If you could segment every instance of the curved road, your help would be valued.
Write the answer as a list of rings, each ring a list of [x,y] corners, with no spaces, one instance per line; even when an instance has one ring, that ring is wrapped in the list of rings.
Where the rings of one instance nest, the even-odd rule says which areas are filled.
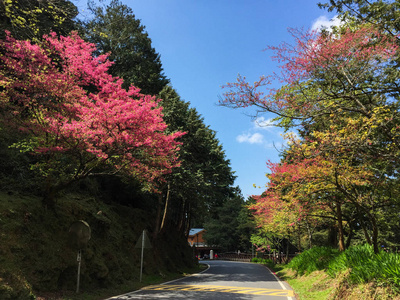
[[[210,266],[207,270],[201,273],[159,285],[148,286],[136,291],[122,295],[109,298],[109,300],[150,299],[194,299],[198,300],[215,299],[250,299],[287,300],[294,300],[295,298],[293,291],[286,283],[281,281],[264,266],[257,264],[238,262],[211,260],[206,263]]]

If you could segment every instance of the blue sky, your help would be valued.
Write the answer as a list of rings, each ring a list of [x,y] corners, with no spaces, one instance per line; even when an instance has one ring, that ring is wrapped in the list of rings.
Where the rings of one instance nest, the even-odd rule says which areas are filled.
[[[332,19],[334,15],[318,8],[317,3],[324,0],[163,0],[122,0],[122,2],[133,9],[135,15],[146,28],[153,46],[160,55],[165,74],[171,81],[172,85],[183,99],[189,102],[203,116],[205,124],[217,132],[217,137],[223,147],[237,178],[235,184],[240,187],[245,198],[262,193],[266,180],[265,175],[268,171],[266,164],[267,160],[279,162],[279,150],[283,142],[282,129],[270,126],[264,127],[258,125],[267,121],[274,116],[270,114],[263,115],[259,122],[254,122],[251,117],[252,109],[231,109],[217,105],[219,96],[224,92],[221,86],[236,79],[238,74],[245,76],[251,83],[263,75],[268,75],[277,70],[277,64],[270,59],[272,52],[263,50],[268,46],[292,41],[288,28],[301,28],[308,29],[317,23]],[[86,0],[73,0],[82,14],[86,13]],[[259,187],[254,189],[253,184]]]

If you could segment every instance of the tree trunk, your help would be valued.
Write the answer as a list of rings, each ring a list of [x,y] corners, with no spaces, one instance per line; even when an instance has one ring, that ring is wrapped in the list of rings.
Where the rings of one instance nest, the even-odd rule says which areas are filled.
[[[361,226],[363,230],[364,234],[365,237],[368,244],[371,245],[372,245],[372,242],[368,232],[367,228],[366,228],[364,223],[362,223]]]
[[[343,224],[342,220],[342,216],[341,203],[338,201],[336,201],[336,210],[338,226],[338,232],[339,238],[338,236],[339,242],[339,251],[343,251],[345,250],[344,235]]]
[[[289,261],[289,247],[290,235],[288,235],[288,237],[286,245],[286,262],[284,263],[288,263]]]
[[[46,191],[44,196],[42,200],[42,205],[47,209],[51,210],[55,210],[55,206],[56,200],[55,202],[56,192],[52,189],[47,191]]]
[[[45,180],[44,192],[44,196],[42,200],[42,204],[46,209],[55,210],[56,199],[57,193],[62,189],[57,187],[51,177],[52,176],[48,176]]]
[[[309,249],[313,248],[312,247],[312,239],[313,235],[309,225],[308,221],[306,222],[307,228],[307,230],[309,242]]]
[[[375,218],[371,216],[371,218],[370,216],[373,231],[372,238],[373,246],[375,255],[376,254],[378,254],[380,250],[379,251],[378,238],[378,232],[379,230],[377,226],[376,220]]]
[[[350,247],[350,245],[353,235],[353,229],[351,225],[349,225],[349,233],[347,238],[346,241],[345,245],[346,249]]]
[[[184,227],[185,235],[186,239],[189,235],[191,224],[191,217],[190,208],[191,208],[190,204],[191,203],[187,204],[187,217],[185,219],[185,225]]]
[[[298,249],[300,252],[302,248],[301,245],[301,230],[299,222],[298,225]]]
[[[178,226],[178,231],[185,235],[187,238],[186,233],[186,222],[187,216],[186,209],[187,203],[183,198],[182,203],[180,218]]]
[[[161,209],[163,202],[163,193],[161,188],[161,191],[159,195],[158,196],[158,201],[156,217],[155,223],[155,227],[153,233],[153,239],[154,241],[157,240],[159,230],[161,221]]]
[[[167,191],[165,203],[163,218],[161,223],[160,230],[159,229],[160,233],[165,227],[167,216],[169,204],[170,194],[170,183],[168,183],[167,186]]]

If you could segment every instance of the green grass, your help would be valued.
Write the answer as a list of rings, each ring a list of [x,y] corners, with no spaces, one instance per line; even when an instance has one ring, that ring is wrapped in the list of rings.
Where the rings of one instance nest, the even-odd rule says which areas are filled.
[[[270,259],[266,259],[254,257],[255,258],[252,258],[251,262],[261,264],[263,264],[270,268],[273,268],[275,266],[274,262]]]
[[[315,247],[304,252],[295,258],[286,266],[279,265],[274,268],[282,279],[287,281],[293,288],[298,295],[300,299],[395,299],[400,299],[400,255],[396,253],[389,253],[382,251],[376,255],[373,251],[373,248],[369,245],[359,245],[350,248],[343,252],[325,247]]]
[[[307,274],[309,275],[297,276],[293,271],[288,268],[282,268],[277,274],[281,279],[287,281],[294,290],[298,297],[298,299],[311,300],[319,300],[328,299],[331,294],[332,294],[334,289],[333,284],[334,280],[322,271],[317,271]]]
[[[328,273],[333,277],[349,269],[351,270],[349,277],[350,281],[355,284],[374,282],[381,284],[388,285],[395,290],[400,291],[400,255],[397,253],[388,253],[384,251],[381,251],[377,254],[374,253],[372,246],[365,244],[367,245],[362,245],[351,247],[333,259],[330,263],[328,269]]]
[[[283,280],[289,283],[294,290],[298,300],[374,300],[400,300],[400,296],[398,293],[388,286],[380,285],[376,283],[352,284],[347,280],[350,272],[349,270],[334,278],[333,278],[324,271],[315,271],[301,276],[286,266],[277,265],[277,275]]]
[[[289,264],[289,267],[295,271],[300,275],[307,274],[319,270],[323,270],[327,268],[329,264],[333,259],[339,255],[339,251],[337,249],[333,249],[329,247],[315,247],[305,251],[300,255],[293,258]]]

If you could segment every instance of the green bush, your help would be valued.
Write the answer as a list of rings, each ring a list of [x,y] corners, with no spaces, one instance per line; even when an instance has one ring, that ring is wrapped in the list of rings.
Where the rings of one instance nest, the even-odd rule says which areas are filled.
[[[339,252],[338,250],[326,247],[315,247],[308,250],[297,256],[287,265],[299,275],[307,274],[317,270],[325,270],[330,276],[335,277],[341,273],[350,270],[348,278],[350,282],[355,284],[373,282],[391,285],[395,290],[400,290],[400,254],[394,253],[388,253],[384,251],[375,254],[371,245],[366,244],[349,247],[345,252]]]
[[[396,253],[389,253],[382,251],[376,256],[376,257],[379,267],[379,271],[381,275],[381,279],[384,281],[388,281],[398,289],[400,288],[400,254]]]
[[[360,245],[351,247],[330,262],[327,272],[333,277],[350,268],[351,271],[348,279],[353,283],[365,283],[375,281],[389,284],[396,288],[400,288],[400,255],[396,253],[389,253],[382,251],[377,254],[374,253],[372,246],[367,244],[365,245]]]
[[[327,247],[314,247],[310,249],[305,251],[299,255],[292,259],[288,266],[290,268],[295,271],[299,275],[307,274],[317,270],[322,270],[327,269],[329,264],[333,259],[339,255],[339,251],[335,249]]]
[[[36,298],[33,293],[31,287],[24,277],[19,275],[10,273],[11,272],[5,271],[0,269],[0,299],[9,300],[7,299],[14,300],[33,300]]]
[[[273,268],[275,264],[274,263],[271,259],[266,259],[255,257],[256,258],[252,258],[251,262],[256,263],[263,264],[270,268]]]
[[[363,283],[368,282],[379,276],[379,264],[377,263],[376,256],[373,251],[373,247],[367,244],[365,245],[360,245],[351,247],[342,253],[335,259],[331,261],[327,270],[328,274],[334,277],[339,273],[347,269],[351,269],[349,278],[351,282],[356,283]]]

